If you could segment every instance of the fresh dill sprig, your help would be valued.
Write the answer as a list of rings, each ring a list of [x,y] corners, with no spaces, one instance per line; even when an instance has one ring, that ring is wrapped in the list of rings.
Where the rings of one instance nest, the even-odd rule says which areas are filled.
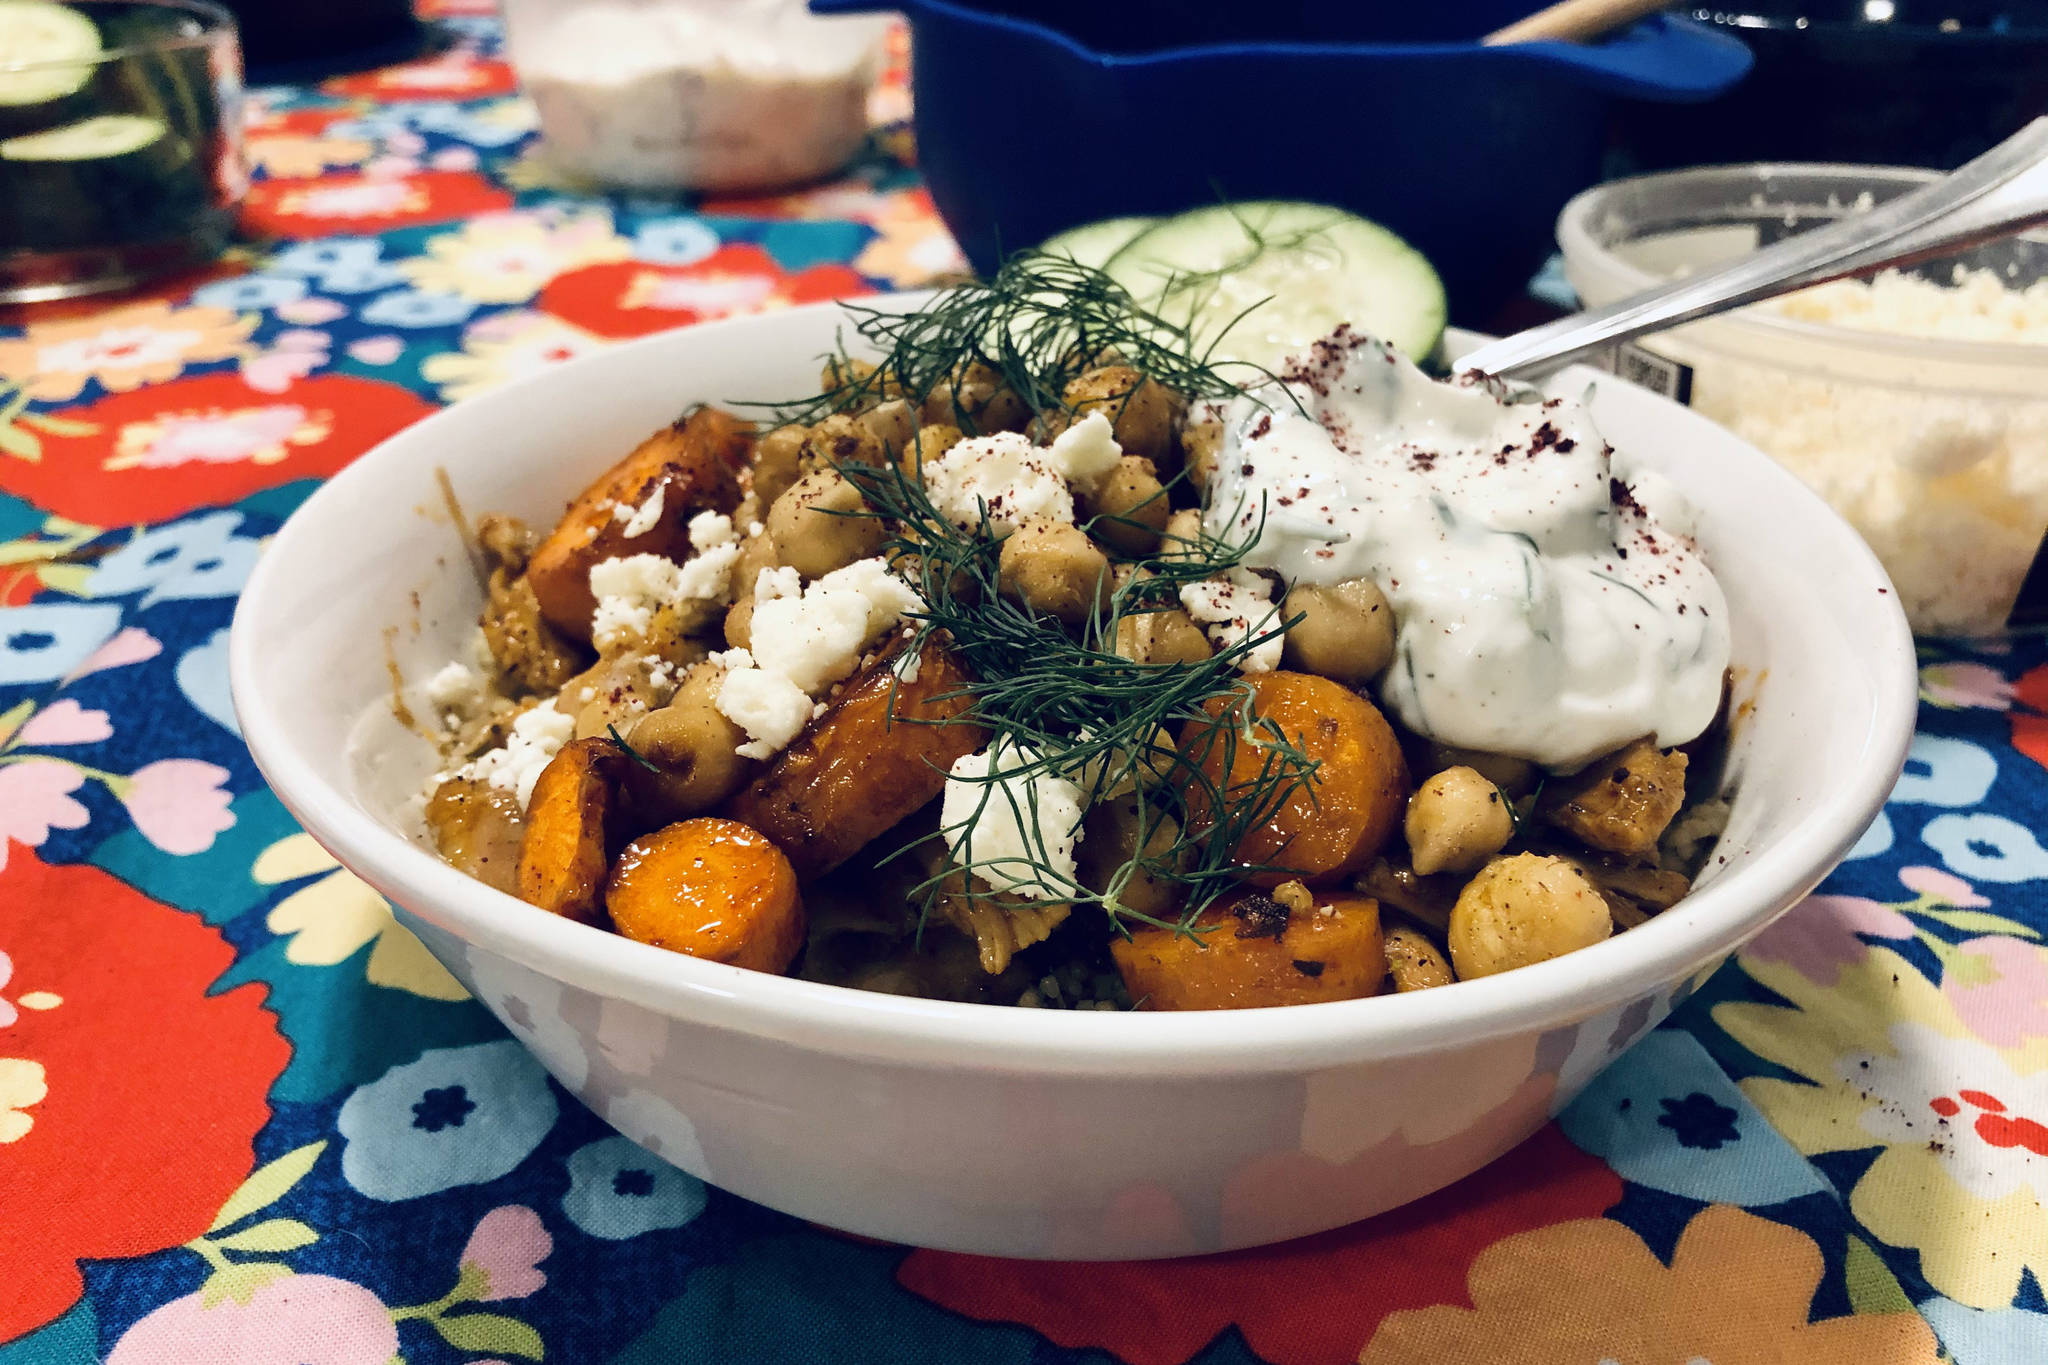
[[[1010,391],[1034,413],[1071,410],[1064,399],[1069,383],[1110,356],[1189,401],[1234,398],[1273,377],[1251,362],[1217,359],[1188,330],[1147,310],[1107,274],[1063,256],[1027,251],[1009,255],[992,278],[947,288],[913,313],[845,304],[862,352],[879,356],[872,366],[856,357],[844,336],[828,361],[825,391],[797,403],[765,404],[783,422],[811,423],[831,414],[900,395],[918,402],[961,374],[982,376],[993,392]],[[971,435],[980,431],[976,406],[960,400],[956,388],[952,423]]]
[[[1122,621],[1179,607],[1179,589],[1239,565],[1257,542],[1259,526],[1243,542],[1226,542],[1202,532],[1141,561],[1128,561],[1094,616],[1076,632],[1001,593],[998,579],[1000,548],[984,513],[976,527],[957,527],[934,507],[917,477],[900,467],[848,464],[840,471],[861,489],[869,511],[895,528],[885,553],[925,599],[909,649],[939,635],[971,675],[969,720],[990,728],[992,761],[973,815],[926,838],[963,835],[998,799],[1006,801],[1029,846],[1022,857],[977,859],[969,843],[957,851],[964,857],[919,885],[928,911],[945,894],[1008,903],[999,885],[1028,885],[1052,900],[1099,906],[1120,929],[1125,919],[1188,930],[1203,909],[1250,870],[1231,856],[1246,834],[1271,819],[1313,776],[1317,764],[1274,725],[1257,717],[1239,667],[1245,657],[1294,624],[1276,609],[1261,625],[1199,663],[1142,664],[1114,652]],[[1124,790],[1138,789],[1136,855],[1115,869],[1099,891],[1053,872],[1049,846],[1078,832],[1040,827],[1035,778],[1055,776],[1081,787],[1083,811]],[[1178,883],[1187,893],[1181,915],[1171,925],[1124,903],[1121,892],[1140,876]],[[1193,723],[1209,736],[1203,752],[1187,753],[1170,740]],[[1237,770],[1246,744],[1257,752],[1256,773],[1248,777]],[[1171,816],[1173,835],[1154,849],[1153,836]]]

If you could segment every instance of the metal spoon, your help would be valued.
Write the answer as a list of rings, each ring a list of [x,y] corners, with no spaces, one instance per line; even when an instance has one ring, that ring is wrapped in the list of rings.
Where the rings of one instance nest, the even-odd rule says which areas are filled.
[[[1880,206],[1789,238],[1720,267],[1485,344],[1455,360],[1453,371],[1477,370],[1504,377],[1536,379],[1570,361],[1637,336],[1666,329],[1829,280],[1932,258],[2048,223],[2048,117],[2043,117],[1955,172]]]

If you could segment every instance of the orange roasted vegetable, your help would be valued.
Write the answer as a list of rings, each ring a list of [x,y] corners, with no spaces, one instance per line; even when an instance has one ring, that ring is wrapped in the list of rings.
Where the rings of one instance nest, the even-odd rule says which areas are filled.
[[[618,837],[615,827],[621,799],[620,788],[629,761],[621,748],[608,739],[588,738],[567,742],[543,770],[529,800],[518,866],[516,895],[547,911],[589,923],[600,923],[603,913],[602,894],[612,847]]]
[[[660,555],[680,563],[692,556],[686,525],[691,513],[707,509],[730,513],[742,497],[739,476],[752,443],[752,425],[717,409],[703,407],[649,437],[579,495],[529,559],[525,573],[547,622],[573,639],[588,643],[596,603],[589,586],[589,569],[605,559],[642,554]],[[662,494],[661,514],[654,526],[629,539],[614,509],[642,507],[658,488]]]
[[[956,656],[936,638],[922,643],[913,681],[899,678],[893,664],[899,645],[847,683],[828,709],[791,743],[763,774],[726,803],[725,813],[763,832],[783,849],[806,882],[835,868],[869,842],[941,794],[950,764],[985,745],[987,730],[963,718],[972,700],[961,692],[970,681]]]
[[[782,852],[761,833],[735,821],[704,817],[673,824],[626,845],[606,885],[606,904],[618,932],[635,941],[748,969],[780,974],[792,963],[805,942],[806,922],[795,872]]]
[[[1292,908],[1260,891],[1246,890],[1202,911],[1191,934],[1134,925],[1131,938],[1112,940],[1111,952],[1136,1008],[1151,1010],[1230,1009],[1288,1005],[1360,998],[1378,993],[1388,969],[1376,901],[1347,892],[1317,896],[1304,908]]]
[[[1359,872],[1376,854],[1400,824],[1409,790],[1409,777],[1397,739],[1375,705],[1334,681],[1311,675],[1280,671],[1246,677],[1256,717],[1276,724],[1287,739],[1320,764],[1311,780],[1295,789],[1265,820],[1245,831],[1233,853],[1239,864],[1269,868],[1246,876],[1254,884],[1272,886],[1294,876],[1313,884],[1333,882]],[[1222,724],[1188,723],[1178,744],[1225,793],[1226,804],[1238,793],[1248,797],[1271,753],[1269,736],[1229,731]],[[1199,785],[1186,791],[1191,827],[1197,834],[1214,827],[1215,818]],[[1206,705],[1211,716],[1221,716],[1237,699],[1234,695],[1214,699]]]

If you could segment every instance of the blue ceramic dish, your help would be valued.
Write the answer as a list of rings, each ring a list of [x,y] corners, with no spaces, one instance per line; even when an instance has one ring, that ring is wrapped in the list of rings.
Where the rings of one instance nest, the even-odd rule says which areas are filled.
[[[1479,0],[1407,7],[1360,0],[1282,0],[1228,7],[1188,0],[811,0],[821,14],[901,8],[910,18],[918,155],[937,207],[977,268],[987,271],[1005,249],[1034,244],[1067,227],[1113,215],[1169,213],[1226,198],[1300,198],[1334,203],[1385,223],[1421,249],[1444,275],[1456,317],[1476,320],[1519,291],[1550,250],[1552,223],[1567,198],[1597,180],[1610,100],[1618,96],[1673,102],[1706,100],[1745,74],[1752,56],[1736,38],[1661,15],[1594,46],[1546,43],[1486,48],[1475,37],[1540,6],[1532,0]]]

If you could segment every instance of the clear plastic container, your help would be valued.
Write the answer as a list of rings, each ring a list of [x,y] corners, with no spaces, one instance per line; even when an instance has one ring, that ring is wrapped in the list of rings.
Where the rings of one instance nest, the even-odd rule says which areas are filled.
[[[1644,339],[1616,353],[1616,372],[1676,397],[1760,447],[1822,494],[1869,542],[1892,576],[1910,621],[1921,634],[1968,635],[1996,632],[2010,619],[2048,530],[2048,338],[2035,331],[2024,341],[1960,340],[1855,329],[1792,315],[1828,313],[1811,291]],[[1934,173],[1907,168],[1755,164],[1704,168],[1614,182],[1578,195],[1560,215],[1558,233],[1569,280],[1588,306],[1597,306],[1674,276],[1706,267],[1916,188]],[[2037,235],[1996,244],[1914,270],[1926,280],[1951,285],[1957,266],[1994,271],[2007,289],[2024,289],[2048,272],[2048,239]]]
[[[634,190],[765,191],[816,180],[847,164],[867,135],[866,103],[879,69],[887,18],[818,18],[806,12],[803,0],[503,0],[510,59],[537,109],[549,158],[563,171]]]

